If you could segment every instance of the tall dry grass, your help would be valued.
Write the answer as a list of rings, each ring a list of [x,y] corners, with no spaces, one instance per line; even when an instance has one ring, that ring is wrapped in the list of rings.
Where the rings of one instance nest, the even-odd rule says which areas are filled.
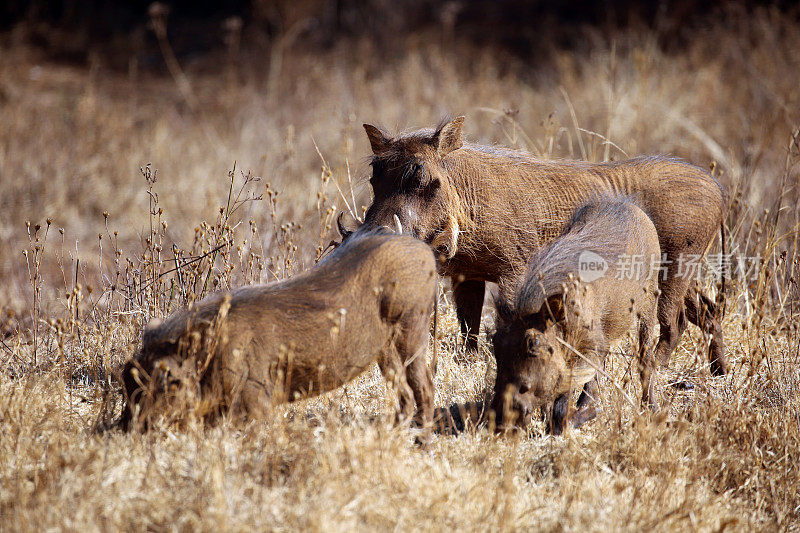
[[[583,51],[555,50],[541,68],[463,42],[409,37],[405,55],[377,60],[369,42],[341,44],[321,55],[286,45],[278,61],[240,63],[220,73],[204,65],[177,64],[170,77],[153,76],[132,66],[128,75],[49,63],[28,47],[9,47],[0,52],[0,263],[2,319],[0,355],[0,518],[5,529],[445,529],[796,529],[800,511],[796,458],[800,452],[800,347],[797,322],[798,128],[800,124],[800,25],[766,9],[746,17],[733,12],[691,37],[682,51],[665,52],[651,33],[632,29],[609,41],[587,31]],[[216,289],[284,278],[311,265],[333,237],[330,224],[339,209],[357,217],[369,199],[363,122],[376,122],[392,129],[433,124],[447,113],[466,113],[468,138],[527,149],[542,156],[607,160],[647,153],[670,153],[710,167],[728,190],[727,245],[738,256],[760,258],[729,280],[724,328],[733,371],[724,378],[709,378],[704,354],[709,340],[690,328],[661,378],[666,408],[658,415],[645,414],[625,399],[636,396],[630,347],[623,343],[607,364],[599,420],[562,438],[546,437],[537,425],[524,437],[496,437],[481,429],[435,437],[428,450],[415,447],[411,432],[387,424],[393,400],[375,370],[327,396],[276,410],[272,419],[243,426],[203,427],[198,421],[179,431],[166,423],[141,436],[96,432],[120,407],[112,371],[138,347],[142,325]],[[447,295],[442,294],[436,402],[442,408],[482,399],[495,371],[484,335],[479,357],[467,360],[458,351],[455,317]],[[693,390],[678,390],[671,382],[693,381]]]

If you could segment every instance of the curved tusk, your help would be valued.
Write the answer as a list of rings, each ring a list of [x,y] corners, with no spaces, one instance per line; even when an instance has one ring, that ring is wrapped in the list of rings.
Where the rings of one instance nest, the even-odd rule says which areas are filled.
[[[397,214],[393,214],[395,225],[395,230],[398,234],[402,234],[403,232],[403,228],[401,223]]]
[[[343,239],[348,237],[352,232],[345,229],[344,225],[342,221],[343,211],[340,211],[340,212],[336,219],[337,223],[338,230],[340,234]]]

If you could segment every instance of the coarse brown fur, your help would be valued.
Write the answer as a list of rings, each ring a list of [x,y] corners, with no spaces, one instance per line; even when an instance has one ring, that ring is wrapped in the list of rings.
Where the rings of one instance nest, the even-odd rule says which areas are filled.
[[[140,426],[161,409],[170,395],[195,394],[202,415],[235,414],[258,419],[272,405],[326,392],[352,380],[377,360],[386,379],[394,382],[398,394],[401,414],[409,418],[416,403],[415,419],[427,427],[432,420],[433,385],[426,359],[429,326],[436,290],[435,260],[428,246],[412,237],[372,230],[350,240],[311,269],[287,281],[241,288],[233,291],[215,294],[145,330],[142,351],[125,365],[121,379],[126,400],[121,426]]]
[[[654,336],[660,262],[660,248],[655,227],[646,214],[627,198],[598,199],[579,209],[563,234],[533,255],[520,284],[502,287],[497,301],[498,325],[492,340],[498,369],[493,406],[501,429],[514,422],[515,418],[524,425],[535,408],[551,404],[550,427],[553,433],[560,434],[568,417],[566,411],[567,401],[572,390],[588,385],[579,403],[578,419],[581,423],[595,416],[591,396],[596,394],[596,369],[602,368],[609,345],[638,325],[639,345],[639,366],[644,402],[656,409]],[[595,271],[581,270],[580,265],[587,263],[587,256],[604,262],[608,269]]]
[[[520,277],[531,254],[560,235],[576,208],[599,194],[630,195],[655,224],[667,271],[662,281],[658,312],[661,334],[657,349],[660,361],[667,362],[686,325],[686,317],[702,327],[711,337],[709,358],[713,375],[725,374],[727,367],[721,328],[715,318],[714,302],[697,291],[689,276],[679,274],[684,260],[703,255],[719,229],[723,211],[723,192],[719,183],[704,170],[675,159],[663,157],[642,157],[616,162],[597,163],[542,160],[526,152],[462,142],[463,116],[431,128],[391,137],[374,126],[364,125],[373,150],[371,183],[375,197],[365,216],[366,228],[389,225],[396,216],[404,228],[434,246],[447,259],[438,266],[441,275],[452,277],[456,307],[463,333],[468,334],[468,348],[476,348],[485,284]]]

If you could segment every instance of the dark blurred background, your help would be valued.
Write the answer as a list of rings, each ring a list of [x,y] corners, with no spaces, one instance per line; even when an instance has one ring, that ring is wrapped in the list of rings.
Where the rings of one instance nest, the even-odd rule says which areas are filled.
[[[729,194],[729,243],[743,255],[775,254],[765,227],[777,227],[785,250],[795,251],[800,215],[800,8],[795,2],[666,0],[648,3],[625,0],[549,2],[538,0],[254,0],[208,1],[0,0],[0,279],[0,298],[24,310],[30,277],[19,252],[30,241],[24,222],[52,219],[83,251],[95,246],[107,223],[120,230],[118,245],[128,251],[141,249],[143,229],[152,226],[142,167],[158,170],[159,207],[169,216],[169,239],[186,250],[201,220],[213,220],[230,191],[231,168],[263,178],[260,193],[280,191],[280,203],[250,205],[240,216],[263,230],[257,244],[270,261],[296,245],[295,266],[313,264],[316,250],[332,240],[334,213],[348,203],[353,218],[370,202],[368,143],[361,123],[377,123],[391,132],[434,125],[446,115],[466,114],[465,136],[472,141],[528,150],[539,157],[604,161],[646,154],[669,154],[713,170]],[[50,261],[48,280],[59,281],[58,263]],[[82,258],[84,269],[98,256]],[[281,260],[269,264],[285,273]]]
[[[500,50],[524,59],[534,59],[551,48],[586,47],[587,29],[606,39],[622,29],[632,26],[653,32],[663,49],[679,49],[692,32],[731,11],[746,12],[765,5],[782,11],[784,16],[797,19],[799,10],[796,2],[671,0],[640,2],[629,0],[576,0],[565,2],[534,0],[301,0],[230,0],[225,2],[177,0],[154,4],[146,0],[113,1],[105,0],[7,0],[0,3],[0,32],[4,43],[35,45],[52,59],[85,62],[92,58],[102,60],[107,67],[125,67],[131,54],[135,54],[143,67],[160,67],[158,45],[148,26],[153,13],[166,16],[168,36],[177,56],[183,59],[224,51],[227,35],[234,31],[242,53],[260,54],[269,49],[275,39],[290,32],[295,36],[293,46],[322,49],[342,40],[370,40],[376,54],[392,55],[405,47],[409,36],[437,33],[449,42],[465,41],[480,45],[494,45]]]

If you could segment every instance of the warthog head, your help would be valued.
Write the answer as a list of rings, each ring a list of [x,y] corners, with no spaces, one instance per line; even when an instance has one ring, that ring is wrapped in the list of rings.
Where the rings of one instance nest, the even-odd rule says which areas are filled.
[[[578,389],[593,378],[595,371],[591,366],[574,356],[574,352],[561,341],[565,336],[562,323],[556,322],[537,313],[523,317],[515,316],[512,311],[498,304],[497,329],[492,338],[494,353],[497,364],[497,376],[493,403],[498,429],[502,430],[510,426],[526,427],[536,409],[553,402],[558,396],[568,391]]]
[[[447,258],[451,258],[456,252],[459,229],[458,217],[453,206],[459,205],[457,193],[448,173],[448,154],[462,147],[462,128],[464,117],[459,117],[442,124],[434,129],[423,129],[393,138],[378,128],[368,124],[364,125],[374,154],[371,159],[372,173],[370,182],[374,195],[373,203],[366,213],[363,228],[368,229],[384,226],[410,233],[430,244]],[[339,229],[345,239],[350,234],[339,220]]]

